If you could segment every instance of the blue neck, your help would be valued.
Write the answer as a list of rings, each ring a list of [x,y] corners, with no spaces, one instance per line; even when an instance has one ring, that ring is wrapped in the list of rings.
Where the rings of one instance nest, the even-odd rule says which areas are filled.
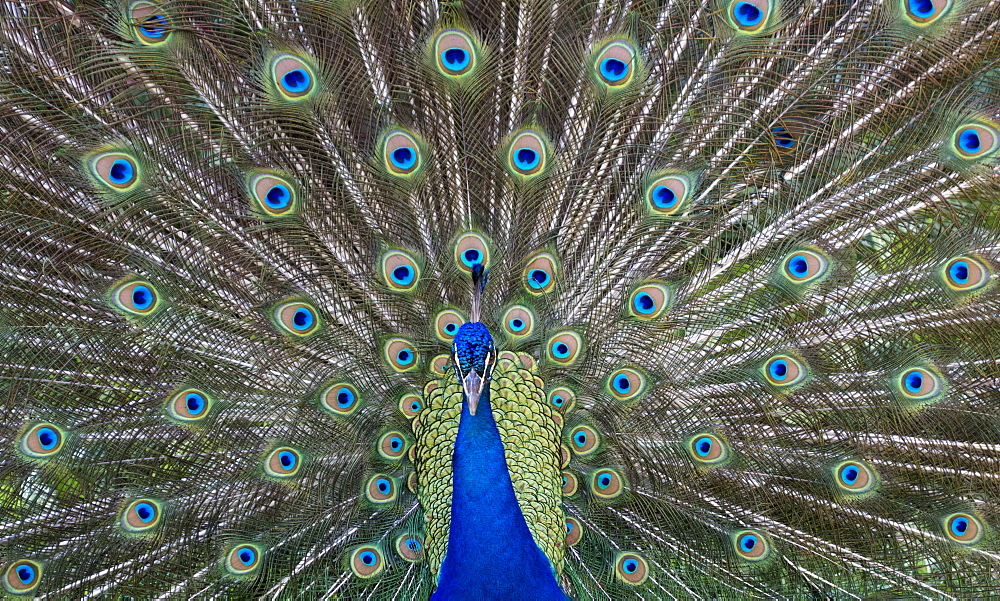
[[[566,600],[556,582],[550,562],[534,541],[516,500],[507,466],[502,442],[492,414],[487,386],[480,400],[476,415],[470,415],[464,402],[453,459],[454,478],[448,548],[440,573],[438,587],[433,597],[433,601],[503,599]]]

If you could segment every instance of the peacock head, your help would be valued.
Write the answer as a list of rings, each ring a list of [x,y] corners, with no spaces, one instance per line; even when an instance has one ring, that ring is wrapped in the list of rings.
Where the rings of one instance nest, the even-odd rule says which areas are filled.
[[[478,321],[462,324],[454,339],[452,363],[454,365],[468,405],[470,415],[475,415],[480,397],[484,388],[490,380],[497,358],[497,352],[492,338],[486,326]]]

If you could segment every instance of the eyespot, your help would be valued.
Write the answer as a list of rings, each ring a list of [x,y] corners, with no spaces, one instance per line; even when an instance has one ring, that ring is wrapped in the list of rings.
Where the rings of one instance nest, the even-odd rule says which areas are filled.
[[[783,126],[776,126],[771,129],[772,140],[778,149],[787,151],[792,149],[797,145],[799,136],[795,133]],[[743,2],[743,4],[750,4],[747,2]]]
[[[953,146],[959,156],[966,159],[978,159],[994,153],[1000,145],[1000,133],[994,127],[979,123],[969,123],[959,127],[954,134]]]
[[[271,62],[271,70],[273,82],[280,97],[288,101],[300,101],[308,98],[315,89],[315,77],[311,67],[298,57],[284,52],[274,57]]]
[[[797,359],[789,355],[778,355],[767,360],[762,370],[765,379],[770,385],[780,388],[786,388],[804,381],[807,375],[807,371],[805,365]]]
[[[91,157],[88,162],[91,173],[104,185],[117,192],[126,192],[133,189],[138,183],[141,175],[137,160],[133,156],[120,152],[104,152]]]
[[[407,478],[407,489],[414,495],[418,494],[418,477],[416,472],[412,470],[409,474]],[[411,458],[411,462],[415,462],[413,458]],[[411,454],[414,452],[411,448]]]
[[[981,262],[969,256],[959,256],[948,261],[944,267],[943,274],[945,283],[950,289],[963,292],[977,289],[982,287],[988,282],[990,275],[989,269]]]
[[[905,15],[914,25],[921,26],[925,26],[934,22],[950,11],[952,4],[952,0],[900,0]]]
[[[637,65],[635,48],[629,43],[623,40],[616,40],[605,45],[597,54],[594,65],[598,81],[608,87],[619,88],[631,82],[634,76]]]
[[[225,564],[228,572],[234,575],[247,575],[255,571],[260,565],[262,554],[262,549],[256,545],[247,543],[235,546],[228,552]]]
[[[274,320],[279,329],[288,334],[298,337],[306,337],[318,331],[320,323],[316,309],[310,304],[299,301],[293,301],[278,305],[273,312]]]
[[[644,392],[645,386],[645,377],[639,372],[630,368],[622,368],[612,373],[609,378],[607,384],[607,390],[616,399],[622,401],[630,401],[636,399]]]
[[[208,416],[212,403],[211,397],[201,390],[190,388],[177,391],[169,397],[166,406],[167,414],[175,420],[182,422],[195,422],[203,420]]]
[[[839,490],[854,495],[865,493],[873,490],[877,482],[877,477],[874,471],[864,463],[857,461],[845,461],[834,466],[833,470],[836,484]]]
[[[439,33],[435,39],[434,48],[435,64],[440,72],[448,77],[458,78],[471,73],[477,66],[477,54],[476,47],[471,37],[466,33],[457,29],[448,29]]]
[[[579,480],[573,473],[566,471],[561,472],[562,487],[561,485],[562,496],[567,497],[575,495],[579,487]]]
[[[583,342],[580,335],[571,331],[563,331],[551,337],[546,346],[549,359],[561,365],[566,366],[572,365],[579,357],[583,348]]]
[[[754,530],[743,530],[732,535],[733,547],[738,556],[748,561],[761,561],[767,558],[770,553],[770,545],[768,540],[761,532]]]
[[[772,8],[771,3],[766,0],[736,0],[730,3],[729,17],[732,25],[742,32],[747,33],[756,33],[761,31],[768,22]]]
[[[398,176],[412,176],[420,169],[422,161],[420,145],[415,137],[406,131],[397,129],[391,131],[386,135],[383,147],[385,166],[391,174]]]
[[[271,451],[267,456],[264,463],[265,472],[272,477],[281,478],[289,478],[297,475],[301,466],[301,457],[299,452],[289,447],[280,447]]]
[[[412,394],[406,394],[401,397],[398,406],[400,410],[407,418],[412,419],[417,416],[423,407],[422,399],[418,395],[410,393]]]
[[[967,513],[955,513],[946,517],[943,521],[944,531],[947,537],[954,542],[964,545],[971,545],[976,543],[982,538],[984,530],[981,521],[972,515]]]
[[[423,561],[425,555],[423,537],[415,533],[408,533],[395,538],[395,546],[398,555],[408,562],[415,563]]]
[[[583,529],[580,521],[572,517],[566,517],[566,532],[565,543],[567,547],[575,546],[582,539],[583,533]]]
[[[142,533],[151,531],[159,525],[162,514],[161,506],[157,501],[150,499],[138,499],[127,504],[123,510],[120,517],[120,524],[122,528],[131,533]]]
[[[168,39],[171,32],[170,27],[171,23],[167,16],[155,5],[145,2],[133,2],[129,10],[137,40],[141,43],[148,46],[156,46],[164,44]]]
[[[63,448],[65,437],[64,432],[52,423],[43,422],[35,424],[26,430],[22,436],[18,446],[22,453],[29,457],[39,459],[49,459],[59,453]]]
[[[590,478],[590,489],[593,494],[604,499],[612,499],[621,495],[625,488],[622,476],[615,470],[611,468],[603,468],[592,472]]]
[[[539,253],[533,257],[526,265],[523,273],[525,286],[528,292],[534,295],[540,295],[551,291],[555,288],[556,274],[556,264],[555,257],[548,253]]]
[[[565,387],[557,387],[548,392],[548,402],[562,412],[567,414],[575,405],[575,393],[571,390]]]
[[[526,307],[522,305],[514,305],[507,309],[503,317],[502,323],[504,331],[510,336],[514,338],[522,338],[533,334],[534,317],[533,313]]]
[[[581,425],[574,428],[570,434],[570,448],[576,455],[583,456],[592,454],[598,447],[600,443],[600,438],[596,430],[586,425]]]
[[[401,432],[393,430],[386,433],[380,437],[378,445],[378,452],[384,458],[390,460],[396,460],[402,457],[406,453],[408,446],[405,436]]]
[[[478,263],[485,267],[489,267],[490,255],[488,244],[484,237],[475,233],[465,233],[459,237],[455,245],[455,257],[456,265],[463,271],[470,274],[474,265]]]
[[[383,474],[376,474],[370,478],[366,486],[365,495],[371,502],[381,504],[393,502],[397,498],[398,488],[398,482],[390,476]]]
[[[904,398],[921,401],[932,401],[943,395],[943,382],[940,376],[927,369],[919,368],[913,368],[903,371],[900,375],[898,381],[898,389]]]
[[[252,202],[252,207],[263,217],[281,217],[293,214],[297,206],[297,195],[296,188],[289,180],[271,173],[259,173],[249,178],[247,189]]]
[[[448,354],[439,354],[432,359],[430,366],[431,372],[437,376],[442,377],[446,375],[448,366],[451,362],[452,357]]]
[[[151,315],[160,308],[159,296],[156,288],[149,281],[139,280],[131,280],[117,286],[112,293],[112,303],[114,307],[127,315],[142,316]]]
[[[357,390],[353,385],[343,382],[337,382],[325,387],[319,395],[319,399],[321,408],[330,413],[342,417],[351,415],[361,406],[361,397]]]
[[[541,134],[532,130],[524,130],[514,136],[509,145],[507,155],[507,166],[514,175],[525,177],[535,176],[543,172],[547,163],[547,146],[545,140]]]
[[[466,319],[460,312],[450,309],[439,312],[435,318],[435,333],[438,339],[449,343],[453,341],[461,326],[466,323]]]
[[[691,184],[687,177],[677,174],[665,174],[654,178],[646,185],[644,195],[648,208],[653,216],[669,216],[677,213],[686,206],[691,190]]]
[[[28,594],[35,590],[40,582],[42,574],[42,566],[37,562],[26,559],[22,559],[13,562],[6,567],[4,578],[4,587],[10,593],[16,595],[23,595]]]
[[[383,277],[390,290],[401,292],[411,291],[416,287],[420,276],[420,269],[413,257],[403,251],[391,251],[384,255],[381,262]]]
[[[417,367],[419,357],[412,343],[402,338],[392,338],[385,343],[384,350],[384,357],[391,368],[397,372],[405,372],[410,371]]]
[[[828,261],[824,256],[817,252],[806,250],[794,251],[786,256],[781,265],[780,274],[787,280],[795,284],[803,284],[815,281],[823,277],[828,269]]]
[[[370,546],[366,545],[355,548],[350,555],[349,561],[352,572],[359,578],[370,578],[381,572],[384,568],[384,559],[381,550],[374,546]]]
[[[645,581],[648,575],[648,566],[645,560],[640,556],[631,552],[624,552],[618,554],[615,564],[616,576],[621,581],[631,585],[638,585]]]
[[[718,436],[710,433],[701,433],[690,438],[688,442],[688,451],[694,461],[700,464],[707,465],[717,465],[723,463],[728,459],[730,454],[728,444]]]
[[[657,283],[650,283],[638,287],[632,293],[628,302],[628,311],[630,316],[642,320],[648,320],[656,318],[662,315],[672,303],[673,293],[666,285]]]

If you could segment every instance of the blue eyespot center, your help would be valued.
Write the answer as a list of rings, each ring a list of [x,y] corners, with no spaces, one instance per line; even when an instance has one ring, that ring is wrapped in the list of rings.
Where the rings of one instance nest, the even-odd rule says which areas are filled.
[[[369,551],[365,551],[360,554],[359,558],[362,563],[368,566],[374,565],[377,559],[375,554]]]
[[[32,566],[22,564],[16,569],[17,576],[21,583],[26,585],[34,581],[36,573]]]
[[[571,533],[573,530],[574,526],[572,522],[567,521],[566,524],[566,529],[567,533]],[[564,485],[565,483],[565,477],[564,479]]]
[[[384,494],[388,493],[391,488],[391,484],[388,479],[383,478],[379,478],[376,482],[376,486],[378,490]]]
[[[245,566],[249,566],[253,564],[256,558],[256,553],[251,549],[247,548],[243,548],[237,553],[239,561],[245,565]]]
[[[623,563],[623,568],[626,573],[634,573],[638,568],[638,563],[634,560],[630,559]]]
[[[528,275],[528,284],[533,288],[540,289],[546,286],[550,282],[550,277],[548,273],[541,269],[531,269]]]
[[[586,445],[587,441],[587,436],[585,432],[580,432],[576,434],[574,439],[576,446],[582,447]]]
[[[751,27],[760,23],[763,18],[763,13],[759,8],[748,2],[736,2],[733,12],[734,16],[741,26]]]
[[[616,390],[621,393],[627,393],[631,387],[631,383],[628,377],[623,375],[624,376],[620,376],[614,380],[614,385]]]
[[[784,127],[776,127],[771,130],[775,143],[778,146],[786,149],[794,147],[796,143],[795,139],[792,136]],[[754,10],[760,10],[754,7]],[[746,4],[750,6],[752,5]]]
[[[670,209],[677,203],[677,196],[675,192],[665,185],[658,185],[654,187],[651,195],[653,203],[656,207],[663,209]]]
[[[291,196],[289,189],[285,186],[281,184],[276,184],[269,189],[265,196],[265,203],[270,207],[276,209],[281,209],[286,207],[290,204]]]
[[[348,407],[354,403],[356,397],[354,393],[350,389],[342,388],[338,390],[337,396],[337,400],[338,404],[343,408]]]
[[[533,169],[540,163],[540,155],[535,150],[528,148],[520,148],[515,153],[515,163],[518,168],[525,171]]]
[[[910,12],[919,18],[927,18],[933,16],[936,10],[931,0],[909,0],[909,6]]]
[[[203,410],[205,406],[205,400],[202,395],[195,393],[188,393],[185,397],[185,404],[190,414],[195,415],[200,414]]]
[[[612,481],[611,476],[607,474],[602,474],[598,479],[598,488],[605,489],[609,487]]]
[[[964,152],[972,154],[978,152],[981,148],[980,136],[975,129],[970,128],[962,131],[959,135],[959,146]]]
[[[417,156],[416,150],[414,148],[405,146],[394,149],[391,154],[391,160],[394,166],[404,170],[413,167],[416,162]]]
[[[445,332],[449,334],[454,334],[457,330],[457,324],[453,323],[448,323],[444,328]]]
[[[656,304],[653,298],[647,292],[641,292],[636,295],[633,304],[636,311],[642,314],[651,314],[656,308]]]
[[[964,535],[968,529],[969,525],[967,518],[959,517],[952,520],[951,529],[955,535],[960,537]]]
[[[422,547],[421,542],[413,538],[409,538],[404,541],[404,544],[412,551],[419,551]]]
[[[923,375],[916,371],[908,373],[905,377],[905,385],[908,391],[912,393],[919,393],[923,383]]]
[[[121,158],[114,160],[109,171],[109,177],[114,184],[125,184],[132,180],[134,175],[134,168],[130,161]]]
[[[37,430],[36,437],[39,443],[44,450],[50,450],[56,446],[59,439],[57,433],[52,428],[44,427]]]
[[[398,437],[395,436],[390,439],[390,447],[395,450],[401,449],[402,444],[402,440]]]
[[[415,275],[415,271],[411,266],[405,265],[401,265],[392,270],[392,278],[395,283],[405,286],[410,284],[413,282]]]
[[[138,310],[143,310],[148,308],[153,302],[153,296],[151,291],[148,287],[141,285],[133,287],[132,295],[131,297],[134,308]]]
[[[808,262],[806,258],[800,255],[798,255],[791,258],[789,262],[789,268],[791,272],[800,277],[804,276],[808,274]]]
[[[552,346],[553,354],[558,358],[565,358],[569,356],[570,352],[569,346],[562,342],[557,342]]]
[[[405,349],[398,351],[397,360],[399,364],[403,365],[407,365],[412,362],[413,358],[413,354],[409,351]]]
[[[859,472],[857,468],[852,466],[849,466],[842,471],[842,479],[844,483],[850,485],[855,483],[859,475]]]
[[[148,503],[139,503],[135,508],[135,512],[136,514],[142,522],[147,523],[151,522],[155,516],[155,509]]]
[[[415,412],[419,412],[421,408],[421,404],[417,401],[413,401],[410,407],[411,411]]]
[[[284,469],[289,470],[293,469],[297,463],[297,459],[294,453],[287,451],[281,451],[278,458],[280,463]]]
[[[479,250],[475,249],[468,249],[462,254],[463,263],[470,267],[478,263],[482,263],[482,254]]]
[[[565,402],[562,396],[560,395],[555,395],[552,400],[553,404],[558,407],[561,407],[564,403]]]
[[[522,319],[518,318],[512,318],[509,322],[510,329],[516,332],[524,329],[526,325]]]
[[[955,283],[963,285],[968,283],[969,273],[969,267],[967,262],[963,261],[956,261],[949,269],[949,276]]]
[[[783,359],[779,359],[772,362],[769,367],[769,372],[772,378],[776,380],[783,380],[787,377],[788,368],[787,361]]]
[[[744,551],[749,552],[755,548],[757,544],[757,537],[753,535],[748,534],[741,537],[740,544]]]
[[[702,437],[697,440],[694,445],[696,453],[701,457],[707,457],[711,451],[713,446],[713,442],[711,438],[706,437]]]
[[[141,32],[147,37],[152,38],[159,38],[164,36],[166,32],[165,27],[168,24],[166,18],[162,15],[153,15],[145,18],[139,27]]]
[[[315,320],[311,311],[305,308],[297,308],[293,315],[292,320],[293,328],[300,331],[305,330],[311,327]]]
[[[311,79],[310,75],[302,67],[288,72],[282,77],[282,82],[285,89],[291,93],[301,93],[308,89]]]
[[[460,71],[466,68],[469,64],[471,57],[468,51],[462,48],[454,47],[443,50],[441,55],[442,61],[445,67],[452,71]]]
[[[619,81],[628,75],[628,65],[620,59],[614,58],[606,58],[601,61],[600,70],[602,76],[609,81]]]

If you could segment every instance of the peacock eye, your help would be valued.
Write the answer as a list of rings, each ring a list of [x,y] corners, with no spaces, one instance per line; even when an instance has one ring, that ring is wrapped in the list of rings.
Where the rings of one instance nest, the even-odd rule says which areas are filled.
[[[420,168],[422,164],[420,145],[414,135],[402,130],[391,130],[386,136],[383,145],[384,159],[386,167],[391,174],[401,177],[412,177]]]
[[[772,4],[766,0],[736,0],[730,3],[729,15],[732,23],[739,31],[752,34],[762,31],[769,19],[773,8]]]
[[[542,134],[532,130],[524,130],[513,137],[509,144],[507,153],[508,167],[514,174],[524,177],[531,177],[539,174],[545,169],[547,161],[547,146]]]
[[[559,365],[566,366],[573,365],[582,353],[583,341],[581,336],[575,332],[571,331],[564,331],[555,334],[549,340],[547,344],[548,354],[548,358]]]
[[[193,389],[184,389],[174,393],[168,399],[166,405],[167,414],[175,420],[182,422],[198,422],[208,416],[211,405],[211,398],[201,390]]]
[[[556,264],[555,257],[548,253],[539,253],[531,258],[526,264],[523,273],[524,286],[529,293],[533,295],[540,295],[550,292],[555,288],[556,276]]]
[[[583,535],[583,529],[581,523],[576,518],[570,517],[566,517],[566,530],[565,543],[567,547],[571,547],[577,545],[580,541]]]
[[[434,42],[435,63],[439,71],[448,77],[457,78],[470,74],[476,67],[477,61],[476,47],[471,37],[466,33],[458,29],[447,29],[438,34]]]
[[[298,101],[308,98],[315,89],[315,79],[312,69],[304,60],[290,53],[283,53],[274,57],[271,62],[271,69],[272,79],[280,98],[289,101]]]
[[[632,81],[635,72],[636,58],[636,52],[634,46],[625,40],[617,40],[604,45],[598,53],[594,62],[594,66],[598,81],[610,88],[619,88],[625,86]]]
[[[642,557],[635,553],[629,552],[619,553],[615,563],[616,569],[616,577],[623,582],[632,585],[638,585],[645,581],[648,575],[648,566],[646,562]]]
[[[365,489],[365,494],[369,501],[379,504],[389,503],[394,501],[397,496],[398,482],[393,478],[384,474],[376,474],[369,479]]]
[[[28,457],[36,459],[50,459],[59,453],[63,448],[65,436],[61,429],[51,423],[41,422],[27,428],[21,436],[18,445],[19,450]]]
[[[394,371],[401,372],[411,371],[416,368],[418,364],[418,355],[413,344],[402,338],[394,338],[387,340],[384,346],[384,356],[388,364]]]
[[[868,492],[874,489],[877,482],[877,477],[875,472],[870,467],[863,463],[858,461],[848,461],[837,464],[834,468],[834,472],[838,489],[843,492],[855,495]]]
[[[928,369],[920,368],[912,368],[901,372],[898,381],[898,389],[905,399],[927,402],[935,400],[944,394],[942,377]]]
[[[664,174],[651,178],[646,185],[644,195],[650,214],[654,216],[665,217],[677,214],[685,208],[690,198],[691,186],[689,179],[681,174]]]
[[[288,447],[281,447],[271,451],[267,456],[264,463],[265,472],[269,475],[276,478],[289,478],[297,475],[300,467],[301,459],[299,452]]]
[[[271,173],[259,173],[250,177],[248,185],[248,190],[253,207],[259,216],[264,218],[273,217],[281,217],[293,214],[297,206],[296,189],[290,180]]]
[[[120,517],[120,524],[123,529],[130,533],[137,534],[151,531],[159,525],[161,517],[161,508],[157,501],[150,499],[138,499],[127,504],[123,510]]]
[[[450,309],[446,309],[438,313],[435,319],[435,333],[438,339],[447,342],[452,342],[459,330],[462,324],[466,323],[465,317],[457,311]]]
[[[791,150],[797,145],[798,141],[795,135],[783,126],[776,126],[771,129],[772,140],[777,147],[782,150]]]
[[[391,251],[384,254],[381,260],[381,268],[383,277],[390,290],[398,292],[408,292],[414,290],[420,278],[420,269],[415,259],[408,253],[401,251]]]
[[[370,578],[381,572],[384,568],[385,563],[382,552],[378,547],[365,545],[354,549],[350,554],[349,564],[353,573],[360,578]]]
[[[982,524],[979,519],[968,513],[956,513],[948,516],[944,519],[944,530],[947,537],[954,542],[964,545],[971,545],[977,543],[982,538],[984,531]]]
[[[767,360],[762,369],[765,381],[776,388],[786,388],[800,383],[804,381],[807,375],[807,370],[805,364],[796,358],[789,355],[777,355]]]
[[[573,452],[579,456],[586,456],[591,454],[596,451],[600,443],[600,438],[596,430],[589,426],[581,425],[574,428],[570,434],[570,445]]]
[[[402,395],[398,403],[398,408],[403,415],[409,419],[411,419],[417,416],[422,408],[421,398],[415,394],[410,393]]]
[[[255,571],[259,566],[262,553],[261,549],[255,545],[249,544],[242,544],[234,547],[229,551],[226,563],[226,567],[229,572],[234,575],[247,575]]]
[[[628,368],[622,368],[612,373],[608,379],[607,389],[614,398],[621,401],[631,401],[636,399],[645,391],[646,380],[643,374],[634,369]]]
[[[949,260],[945,265],[943,273],[945,283],[950,289],[961,292],[973,291],[987,285],[990,275],[989,269],[985,264],[970,256],[960,256]]]
[[[273,310],[274,321],[280,330],[295,337],[305,337],[318,332],[320,323],[316,309],[309,303],[298,301],[281,303]]]
[[[471,273],[473,268],[476,264],[480,264],[485,268],[489,266],[490,256],[488,241],[482,236],[478,234],[469,232],[460,236],[456,242],[454,251],[456,264],[461,270],[467,273]]]
[[[729,450],[728,446],[720,437],[710,433],[703,433],[690,438],[688,445],[688,451],[694,461],[700,464],[708,466],[724,463],[729,457]]]
[[[547,396],[550,404],[564,413],[570,412],[575,404],[575,395],[573,391],[568,388],[560,386],[550,390]]]
[[[401,458],[406,452],[408,447],[407,442],[402,432],[396,431],[391,431],[382,435],[379,440],[377,447],[379,454],[384,458],[388,460],[395,460]]]
[[[579,484],[579,479],[572,473],[565,471],[561,473],[562,483],[561,492],[564,497],[569,497],[575,495],[578,490]]]
[[[603,468],[592,472],[590,478],[590,492],[601,499],[609,500],[618,497],[623,493],[625,488],[622,476],[615,470],[611,468]]]
[[[147,2],[135,2],[130,5],[129,11],[136,35],[136,39],[142,44],[148,46],[158,46],[164,44],[170,36],[170,21],[157,6]]]
[[[770,553],[770,545],[768,540],[761,532],[753,530],[747,530],[736,533],[733,537],[734,549],[740,558],[750,561],[761,561],[767,558]]]
[[[828,262],[825,256],[818,252],[809,250],[794,251],[786,256],[781,265],[780,275],[793,284],[804,284],[816,281],[823,277],[826,273],[828,268]]]
[[[978,159],[993,154],[1000,146],[1000,133],[993,126],[982,123],[968,123],[957,128],[954,135],[953,146],[959,157],[966,159]]]
[[[123,152],[105,152],[94,155],[89,159],[88,164],[91,173],[105,186],[116,192],[126,192],[132,190],[140,180],[140,170],[136,158]]]
[[[641,320],[651,320],[663,315],[672,303],[673,295],[671,289],[663,284],[651,283],[640,286],[633,291],[628,302],[628,312],[631,317]]]
[[[415,533],[408,533],[396,538],[395,547],[398,555],[405,560],[412,563],[421,562],[424,558],[424,546],[423,537]]]
[[[18,596],[27,595],[33,592],[38,586],[41,580],[42,574],[42,567],[39,563],[26,559],[20,559],[9,564],[3,576],[4,588],[10,593]]]

